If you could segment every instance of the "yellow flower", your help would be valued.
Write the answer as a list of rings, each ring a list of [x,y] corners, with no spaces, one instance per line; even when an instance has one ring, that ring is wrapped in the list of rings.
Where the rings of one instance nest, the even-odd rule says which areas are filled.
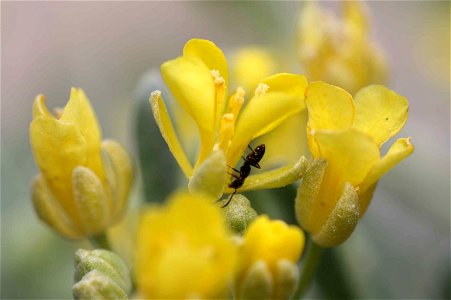
[[[306,75],[311,80],[321,80],[344,88],[353,94],[366,85],[385,82],[387,76],[386,63],[383,55],[370,39],[366,13],[362,4],[358,1],[343,1],[343,17],[340,21],[333,15],[322,9],[316,1],[309,1],[305,5],[299,19],[298,32],[299,56]]]
[[[368,207],[378,180],[400,161],[413,153],[413,147],[410,143],[410,138],[400,138],[395,142],[384,156],[380,157],[380,147],[390,138],[399,132],[407,120],[408,112],[408,103],[405,98],[380,85],[371,85],[359,91],[354,98],[341,88],[321,82],[314,82],[309,85],[306,95],[306,103],[309,115],[307,129],[310,150],[315,161],[306,173],[299,189],[296,201],[297,218],[303,228],[311,233],[316,243],[322,246],[334,246],[347,239]]]
[[[208,162],[208,157],[214,155],[216,161],[221,155],[213,152],[222,152],[225,160],[224,164],[210,163],[214,167],[222,166],[223,179],[217,181],[222,183],[211,195],[221,195],[225,184],[226,192],[232,192],[232,188],[227,188],[226,180],[227,166],[235,166],[250,142],[256,138],[274,129],[290,116],[304,110],[304,95],[307,84],[305,77],[301,75],[282,73],[263,78],[257,87],[253,96],[242,109],[245,99],[245,92],[243,88],[239,88],[228,98],[228,66],[224,55],[220,49],[210,41],[197,39],[192,39],[186,43],[183,52],[183,56],[166,62],[161,67],[162,77],[177,101],[194,121],[198,129],[200,142],[197,160],[193,167],[180,143],[167,111],[166,107],[159,91],[152,92],[151,104],[155,119],[170,149],[188,179],[197,174],[202,164]],[[284,186],[298,179],[300,171],[305,165],[305,159],[279,169],[253,176],[249,176],[241,190]]]
[[[120,218],[124,211],[133,177],[132,165],[129,157],[125,150],[117,143],[111,140],[101,141],[101,134],[96,117],[86,96],[81,89],[72,88],[69,101],[63,111],[57,113],[57,118],[50,113],[45,105],[44,95],[38,95],[35,100],[33,111],[33,120],[30,125],[30,140],[36,162],[41,172],[34,179],[32,189],[32,198],[38,216],[46,223],[60,234],[70,238],[79,238],[99,234]]]
[[[263,215],[257,218],[249,227],[244,237],[244,241],[240,253],[240,258],[239,275],[237,276],[236,289],[237,298],[254,298],[254,296],[267,299],[287,299],[294,290],[297,282],[297,263],[303,250],[305,238],[301,229],[296,226],[289,226],[282,221],[278,220],[271,221],[267,216]]]
[[[144,298],[161,299],[211,298],[225,298],[228,286],[232,278],[236,262],[236,246],[231,238],[220,209],[212,203],[215,200],[208,197],[183,193],[179,193],[171,197],[167,205],[163,207],[151,207],[143,213],[138,229],[135,274],[139,296]]]

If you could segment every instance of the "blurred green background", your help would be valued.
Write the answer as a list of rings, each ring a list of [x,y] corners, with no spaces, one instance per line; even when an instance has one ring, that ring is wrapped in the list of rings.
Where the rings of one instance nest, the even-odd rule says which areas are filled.
[[[293,64],[288,71],[299,71],[296,55],[295,27],[302,2],[9,2],[1,3],[1,298],[70,298],[73,278],[73,251],[81,245],[58,237],[39,221],[33,211],[29,195],[31,179],[37,171],[30,149],[28,135],[33,99],[39,93],[46,94],[48,107],[65,106],[71,86],[82,87],[92,102],[105,136],[116,139],[125,145],[137,160],[136,113],[144,100],[139,100],[153,87],[147,86],[143,75],[166,60],[180,55],[184,42],[193,37],[208,38],[228,53],[234,49],[251,44],[271,47]],[[387,54],[391,71],[389,87],[408,98],[410,105],[409,121],[399,136],[411,136],[416,149],[413,155],[394,168],[380,183],[369,210],[349,240],[334,250],[326,252],[318,277],[308,297],[379,298],[449,298],[450,273],[450,13],[449,1],[426,2],[394,2],[368,2],[373,35]],[[145,141],[158,143],[161,137],[149,128]],[[137,184],[135,196],[139,201],[143,185]],[[337,10],[338,3],[323,3],[325,7]],[[156,145],[152,151],[161,152]]]

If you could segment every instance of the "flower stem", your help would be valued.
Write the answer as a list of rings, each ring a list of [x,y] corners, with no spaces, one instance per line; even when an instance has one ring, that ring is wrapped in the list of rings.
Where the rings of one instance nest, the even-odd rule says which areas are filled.
[[[90,239],[91,244],[96,248],[99,248],[107,250],[111,250],[111,246],[107,236],[106,232],[103,232],[95,236],[92,236]]]
[[[317,268],[318,264],[320,260],[323,249],[317,245],[310,239],[310,244],[308,252],[303,264],[300,269],[300,277],[297,289],[292,299],[301,299],[307,291],[315,275]]]

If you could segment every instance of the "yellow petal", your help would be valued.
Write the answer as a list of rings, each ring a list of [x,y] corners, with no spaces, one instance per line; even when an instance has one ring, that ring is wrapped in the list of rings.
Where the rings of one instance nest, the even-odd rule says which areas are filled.
[[[269,89],[265,94],[252,98],[243,110],[240,115],[236,126],[235,135],[232,141],[227,157],[227,161],[233,165],[238,159],[244,148],[246,148],[250,140],[262,135],[273,129],[279,125],[290,116],[303,110],[304,108],[304,91],[306,84],[305,77],[301,75],[283,74],[277,74],[273,76],[265,79],[262,82],[268,82]],[[296,88],[284,83],[284,80],[292,84],[296,84]]]
[[[368,17],[364,9],[363,3],[359,1],[345,1],[343,4],[343,13],[344,21],[347,25],[351,27],[354,32],[360,36],[366,37],[368,30]]]
[[[308,155],[309,152],[307,144],[307,139],[306,130],[308,115],[306,110],[288,117],[280,126],[253,141],[254,145],[266,144],[266,151],[264,156],[265,168],[271,169],[296,162],[301,156]]]
[[[224,154],[222,150],[218,150],[212,152],[196,170],[190,180],[188,186],[191,193],[206,193],[214,199],[219,199],[223,192],[224,184],[226,177],[227,168]]]
[[[52,117],[52,115],[48,110],[45,104],[45,97],[42,95],[37,95],[34,101],[33,110],[33,119],[38,117],[41,116]]]
[[[288,185],[302,178],[302,177],[307,169],[308,162],[305,157],[301,157],[298,161],[292,164],[256,175],[250,175],[245,181],[243,186],[238,190],[243,191],[260,189],[264,189],[279,188]],[[227,187],[226,192],[230,193],[233,192],[233,189]]]
[[[107,197],[104,189],[99,179],[94,172],[87,168],[82,166],[74,168],[73,175],[73,189],[74,197],[82,223],[84,231],[87,235],[94,235],[103,231],[110,220],[110,215],[111,213],[110,208],[107,202]]]
[[[134,174],[133,169],[133,164],[129,155],[125,149],[118,143],[113,140],[103,140],[101,146],[104,160],[105,172],[110,176],[105,176],[110,179],[109,181],[109,188],[113,201],[111,209],[112,213],[112,218],[115,219],[119,217],[124,213],[126,204],[127,204],[130,190],[132,186]]]
[[[374,184],[370,186],[363,192],[362,193],[359,189],[359,196],[360,214],[360,218],[362,218],[366,211],[370,203],[376,188],[378,182],[375,182]]]
[[[195,121],[198,127],[201,141],[201,148],[197,164],[203,161],[208,155],[212,149],[214,142],[214,133],[216,122],[215,118],[216,110],[216,93],[214,80],[209,69],[201,60],[196,57],[181,57],[176,59],[165,62],[161,67],[162,76],[174,97]]]
[[[410,142],[410,138],[400,138],[392,145],[386,155],[381,159],[373,166],[364,180],[360,186],[360,192],[363,193],[371,186],[376,183],[379,179],[397,164],[402,160],[409,156],[413,152],[414,148]],[[361,206],[366,206],[363,202]]]
[[[319,146],[320,156],[328,160],[328,165],[325,171],[322,184],[316,200],[312,208],[311,218],[313,223],[311,231],[316,232],[325,223],[329,215],[335,207],[338,200],[343,190],[344,183],[347,182],[354,186],[358,186],[366,176],[371,168],[379,159],[379,149],[371,137],[353,129],[336,131],[319,131],[316,135],[316,140]]]
[[[360,184],[373,166],[378,161],[380,157],[379,149],[372,139],[368,136],[354,129],[336,131],[320,131],[316,133],[315,137],[318,144],[321,156],[329,161],[325,176],[340,181],[348,181],[354,186]]]
[[[306,104],[309,114],[309,125],[312,130],[335,129],[343,129],[351,126],[354,118],[354,106],[352,96],[344,90],[338,87],[322,82],[314,82],[309,84],[306,94]]]
[[[381,85],[372,85],[360,90],[355,96],[356,114],[353,127],[358,129],[370,135],[375,139],[376,143],[380,146],[391,137],[398,133],[404,125],[407,120],[408,112],[408,101],[403,97]]]
[[[92,108],[88,99],[82,89],[71,88],[70,98],[61,116],[60,121],[75,124],[86,141],[87,158],[86,165],[89,168],[103,181],[104,174],[100,152],[101,133],[96,116]]]
[[[154,91],[151,95],[150,99],[150,103],[155,120],[158,126],[163,137],[168,145],[169,149],[171,152],[187,178],[191,177],[193,172],[191,164],[188,159],[178,139],[171,121],[169,116],[160,91]]]
[[[76,220],[78,215],[73,199],[72,192],[72,171],[76,166],[85,165],[87,158],[87,149],[86,140],[75,125],[69,123],[61,122],[52,117],[47,117],[41,116],[34,119],[30,125],[30,140],[36,162],[45,178],[51,190],[66,212]]]
[[[33,179],[32,188],[32,199],[35,210],[40,219],[53,229],[63,236],[70,238],[80,238],[83,234],[78,230],[76,226],[68,216],[50,190],[43,176],[40,174]]]
[[[179,57],[179,58],[165,62],[161,67],[162,76],[165,82],[176,99],[180,104],[191,116],[195,121],[199,128],[209,132],[213,132],[214,126],[215,100],[215,87],[214,80],[208,68],[200,59],[192,57]]]
[[[358,196],[353,186],[347,182],[344,185],[343,191],[340,198],[324,224],[318,232],[312,232],[312,238],[317,244],[323,247],[330,247],[335,246],[345,241],[351,234],[354,230],[359,220],[359,207]]]
[[[220,76],[224,78],[227,87],[228,85],[228,68],[226,59],[222,51],[212,42],[208,40],[200,39],[190,39],[185,45],[183,51],[183,55],[187,57],[195,57],[201,60],[207,66],[209,70],[219,70]]]

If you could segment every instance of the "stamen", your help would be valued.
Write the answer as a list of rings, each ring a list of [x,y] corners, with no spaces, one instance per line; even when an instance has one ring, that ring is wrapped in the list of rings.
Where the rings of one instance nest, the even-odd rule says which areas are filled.
[[[238,87],[237,91],[232,95],[229,101],[228,106],[228,112],[234,115],[236,119],[244,102],[244,99],[245,91],[242,87]]]
[[[220,129],[219,132],[219,148],[223,150],[225,154],[226,153],[229,146],[231,140],[234,134],[234,130],[235,116],[231,113],[227,113],[222,116]]]
[[[257,97],[261,96],[265,94],[269,88],[269,86],[268,85],[263,83],[259,83],[256,89],[255,90],[255,96]]]
[[[211,74],[214,80],[215,86],[215,118],[214,127],[216,131],[218,127],[220,120],[220,115],[222,114],[224,107],[225,88],[225,82],[224,78],[220,76],[220,72],[217,70],[210,70]]]

